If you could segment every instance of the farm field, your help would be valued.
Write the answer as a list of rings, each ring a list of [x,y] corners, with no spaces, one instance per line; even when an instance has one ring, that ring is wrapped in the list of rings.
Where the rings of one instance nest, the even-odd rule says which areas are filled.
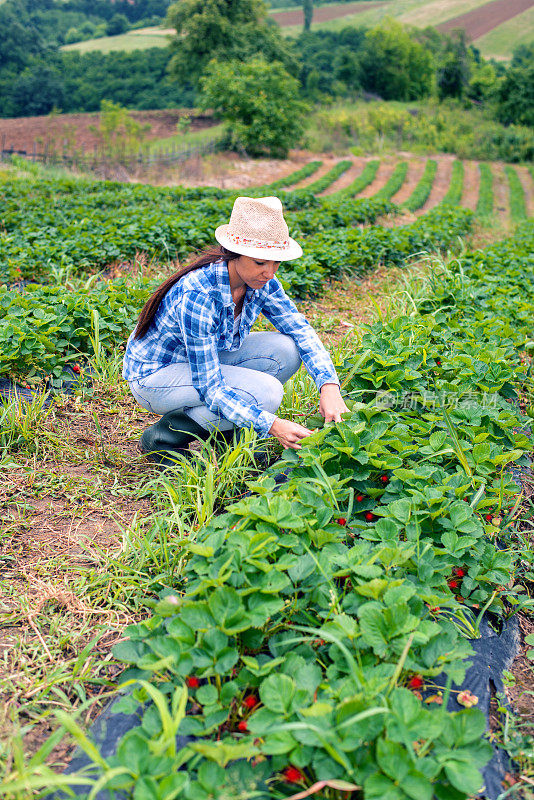
[[[96,181],[27,168],[0,167],[1,249],[0,376],[15,378],[26,393],[40,388],[47,373],[57,391],[66,377],[75,384],[73,394],[58,393],[49,406],[39,394],[29,408],[16,402],[4,407],[0,467],[7,478],[1,493],[4,627],[0,628],[0,672],[6,704],[0,715],[0,792],[10,800],[47,795],[89,723],[125,676],[137,682],[136,694],[122,706],[128,712],[148,701],[142,726],[122,742],[118,755],[94,767],[93,781],[106,769],[108,782],[137,800],[140,784],[160,793],[185,790],[194,798],[245,784],[261,798],[284,798],[329,780],[330,800],[373,800],[400,781],[399,800],[411,799],[416,783],[422,797],[467,798],[477,794],[491,750],[484,738],[484,715],[459,688],[482,608],[498,626],[518,612],[523,649],[509,671],[506,693],[521,711],[507,745],[521,762],[521,787],[534,777],[528,754],[528,725],[534,722],[527,651],[534,629],[529,603],[533,587],[531,432],[532,388],[533,244],[534,181],[528,166],[402,154],[339,157],[301,155],[267,177],[267,162],[258,162],[252,194],[278,194],[283,200],[292,235],[303,243],[305,257],[282,266],[279,274],[332,353],[353,412],[343,424],[321,428],[313,385],[302,370],[286,387],[282,414],[319,429],[298,455],[269,444],[271,466],[265,476],[253,456],[253,436],[229,446],[209,442],[169,473],[161,473],[137,454],[137,439],[154,417],[137,406],[120,376],[122,347],[144,300],[175,263],[211,241],[213,228],[228,216],[236,191],[231,185],[162,187]],[[289,467],[295,470],[277,491],[270,476]],[[202,739],[173,747],[176,731]],[[38,750],[56,728],[50,747]]]
[[[23,117],[8,119],[0,118],[0,145],[6,149],[25,150],[31,153],[35,142],[39,150],[46,145],[62,149],[64,142],[69,152],[74,149],[82,149],[91,150],[100,141],[94,128],[98,126],[100,113],[93,113],[49,115],[34,117]],[[200,132],[214,126],[214,121],[210,116],[199,114],[191,109],[169,109],[152,111],[130,111],[129,113],[134,120],[150,127],[146,132],[147,142],[166,141],[172,138],[178,145],[176,127],[181,116],[185,114],[191,115],[191,125],[187,135],[182,138],[187,143],[191,133]]]
[[[468,37],[478,43],[480,38],[482,53],[508,59],[517,43],[531,41],[534,36],[534,26],[531,18],[532,0],[444,0],[371,0],[370,2],[330,3],[315,8],[313,28],[338,29],[348,25],[374,26],[388,15],[406,24],[424,28],[432,24],[444,32],[456,27],[465,27]],[[85,52],[98,50],[102,52],[127,51],[156,46],[166,46],[174,31],[170,29],[152,27],[132,31],[113,37],[105,37],[67,45],[61,49]],[[303,13],[301,8],[286,10],[271,10],[270,15],[284,30],[287,35],[297,35],[301,30],[303,22]],[[489,44],[484,39],[490,35]],[[515,40],[518,33],[519,41]]]
[[[514,42],[514,48],[522,44],[527,45],[534,41],[534,7],[531,8],[513,17],[509,20],[486,34],[477,39],[476,45],[481,51],[484,56],[488,58],[505,59],[509,53],[510,49],[510,42]]]
[[[99,51],[103,53],[122,51],[130,52],[139,49],[144,49],[152,47],[167,47],[169,42],[168,35],[174,32],[152,27],[151,28],[131,30],[126,33],[113,36],[107,36],[74,43],[68,45],[64,45],[59,49],[67,51],[72,50],[83,53],[95,51]]]

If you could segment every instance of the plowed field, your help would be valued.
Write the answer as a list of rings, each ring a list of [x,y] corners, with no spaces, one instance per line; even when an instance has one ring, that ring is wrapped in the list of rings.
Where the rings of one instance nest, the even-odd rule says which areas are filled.
[[[337,5],[318,7],[314,9],[313,20],[314,23],[323,22],[353,14],[366,11],[370,9],[386,5],[386,3],[378,0],[374,2],[361,2],[345,3]],[[282,27],[294,25],[303,24],[304,18],[302,9],[296,9],[291,11],[275,13],[270,16]]]
[[[469,39],[473,41],[489,32],[506,21],[534,6],[533,0],[494,0],[480,7],[448,20],[436,26],[440,32],[447,32],[457,28],[464,29]]]

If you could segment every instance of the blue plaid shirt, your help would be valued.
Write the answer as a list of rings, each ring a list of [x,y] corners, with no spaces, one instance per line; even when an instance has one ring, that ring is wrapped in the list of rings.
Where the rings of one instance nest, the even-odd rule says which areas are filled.
[[[123,377],[129,381],[141,379],[176,361],[189,362],[193,385],[208,408],[241,427],[252,427],[263,435],[267,435],[276,417],[255,404],[245,403],[236,391],[226,384],[220,369],[218,352],[238,350],[258,316],[263,313],[279,332],[288,335],[294,340],[302,360],[318,389],[325,383],[340,383],[329,355],[312,327],[283,290],[279,280],[275,277],[259,290],[246,289],[238,335],[233,337],[234,307],[226,262],[220,261],[194,271],[181,278],[165,295],[147,333],[140,340],[129,337],[124,358]]]

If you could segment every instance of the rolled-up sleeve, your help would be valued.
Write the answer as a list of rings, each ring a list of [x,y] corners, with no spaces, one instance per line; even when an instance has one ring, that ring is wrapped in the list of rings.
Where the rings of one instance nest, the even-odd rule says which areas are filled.
[[[240,395],[225,382],[220,366],[217,347],[219,318],[222,312],[212,297],[194,292],[185,292],[175,312],[181,328],[187,355],[191,370],[192,382],[201,399],[213,413],[218,413],[239,427],[252,427],[263,436],[267,436],[276,416],[264,410],[255,403],[245,402]]]
[[[297,346],[299,354],[306,369],[314,381],[319,390],[326,383],[341,384],[329,354],[316,333],[303,314],[299,312],[295,305],[286,294],[278,279],[274,278],[268,284],[269,291],[262,308],[262,312],[278,331],[291,337]]]

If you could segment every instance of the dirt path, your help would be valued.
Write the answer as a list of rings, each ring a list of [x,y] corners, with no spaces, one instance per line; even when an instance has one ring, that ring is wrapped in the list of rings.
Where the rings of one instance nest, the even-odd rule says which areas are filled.
[[[509,183],[502,164],[498,163],[492,163],[491,166],[494,178],[493,184],[494,204],[494,212],[500,221],[506,229],[510,224],[509,197]]]
[[[314,8],[313,18],[313,22],[323,22],[350,15],[361,13],[370,9],[379,7],[388,4],[377,0],[372,2],[355,2]],[[304,20],[303,12],[300,8],[295,10],[275,13],[269,16],[274,20],[282,27],[303,24]]]
[[[374,179],[362,192],[358,194],[358,198],[369,198],[376,194],[384,185],[391,175],[396,165],[396,161],[383,159],[381,160],[376,174]]]
[[[463,192],[461,202],[462,206],[475,212],[477,206],[479,194],[480,180],[480,174],[478,162],[464,161],[464,181]]]
[[[288,188],[292,190],[302,189],[305,188],[317,180],[321,178],[335,166],[341,159],[337,158],[326,157],[322,158],[323,164],[313,174]]]
[[[438,164],[436,175],[429,196],[423,206],[415,212],[416,217],[423,214],[438,204],[443,199],[449,188],[452,169],[452,164],[456,156],[448,156],[446,157],[435,157]]]
[[[534,0],[494,0],[484,5],[435,26],[439,32],[448,32],[456,28],[464,29],[469,39],[473,41],[482,36],[513,17],[531,8],[534,4]]]
[[[528,168],[523,166],[514,165],[525,192],[525,198],[528,217],[534,217],[534,180]]]
[[[360,175],[366,163],[366,159],[362,158],[353,159],[353,165],[322,193],[321,196],[329,195],[346,188]]]
[[[405,202],[411,195],[417,184],[423,175],[426,163],[426,160],[420,159],[416,160],[412,158],[409,162],[408,172],[405,181],[399,190],[391,199],[393,203],[400,205]]]

